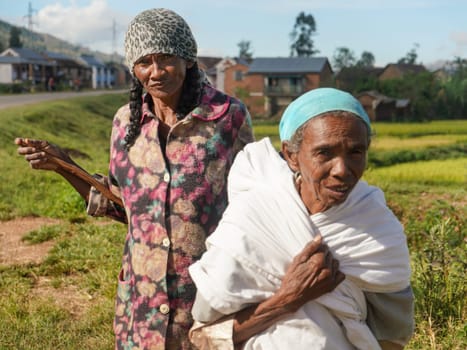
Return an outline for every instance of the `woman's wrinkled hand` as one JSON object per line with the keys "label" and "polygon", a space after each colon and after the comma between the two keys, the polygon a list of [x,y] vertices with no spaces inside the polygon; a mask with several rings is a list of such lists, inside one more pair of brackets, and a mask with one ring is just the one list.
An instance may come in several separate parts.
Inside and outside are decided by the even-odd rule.
{"label": "woman's wrinkled hand", "polygon": [[289,266],[284,277],[280,288],[278,292],[292,311],[295,311],[307,302],[333,290],[340,283],[345,279],[345,275],[339,271],[339,262],[334,259],[327,246],[322,243],[322,236],[317,236],[314,240],[307,244],[303,250],[295,257]]}
{"label": "woman's wrinkled hand", "polygon": [[59,147],[44,140],[36,140],[25,138],[16,138],[14,142],[19,146],[17,149],[18,154],[24,156],[25,159],[29,164],[31,168],[36,169],[49,170],[56,171],[59,167],[55,161],[54,163],[54,157],[61,159],[67,162],[71,161],[68,155]]}

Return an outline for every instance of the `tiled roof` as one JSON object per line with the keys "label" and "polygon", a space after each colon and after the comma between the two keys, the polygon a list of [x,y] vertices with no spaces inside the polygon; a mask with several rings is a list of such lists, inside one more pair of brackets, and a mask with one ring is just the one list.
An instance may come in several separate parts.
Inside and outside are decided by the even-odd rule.
{"label": "tiled roof", "polygon": [[43,60],[44,58],[43,56],[36,51],[33,50],[28,48],[11,48],[10,50],[14,52],[20,57],[30,60]]}
{"label": "tiled roof", "polygon": [[64,60],[72,60],[73,58],[69,56],[62,53],[55,52],[49,51],[45,51],[44,53],[46,57],[51,58],[49,59]]}
{"label": "tiled roof", "polygon": [[65,64],[68,66],[76,67],[80,67],[84,65],[78,61],[80,60],[78,60],[63,53],[59,53],[50,51],[45,51],[44,54],[48,59],[56,61],[62,63],[60,64]]}
{"label": "tiled roof", "polygon": [[25,64],[30,63],[30,61],[21,57],[13,56],[0,56],[0,63],[11,64],[20,64],[24,63]]}
{"label": "tiled roof", "polygon": [[256,73],[318,73],[322,71],[328,59],[324,57],[274,57],[272,58],[255,58],[251,64],[248,72],[249,74]]}
{"label": "tiled roof", "polygon": [[105,66],[101,61],[94,56],[90,55],[81,55],[80,59],[86,63],[86,64],[90,66],[103,67]]}
{"label": "tiled roof", "polygon": [[[1,57],[7,57],[11,58],[15,57],[17,58],[21,58],[21,60],[16,62],[12,61],[2,61],[5,63],[29,63],[38,64],[50,66],[54,64],[46,60],[46,58],[36,51],[28,48],[9,48],[3,52]],[[8,51],[11,51],[17,55],[10,55]]]}

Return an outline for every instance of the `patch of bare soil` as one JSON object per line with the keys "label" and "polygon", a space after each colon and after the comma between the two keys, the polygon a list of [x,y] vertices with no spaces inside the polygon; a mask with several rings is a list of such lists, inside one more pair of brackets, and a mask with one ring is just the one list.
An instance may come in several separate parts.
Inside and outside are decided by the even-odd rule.
{"label": "patch of bare soil", "polygon": [[0,222],[0,265],[21,265],[31,263],[40,263],[47,254],[49,250],[54,244],[54,242],[49,241],[38,244],[31,244],[22,241],[22,237],[29,232],[40,228],[46,225],[51,225],[60,223],[60,220],[48,218],[36,217],[22,217],[10,221]]}
{"label": "patch of bare soil", "polygon": [[[35,217],[24,217],[8,221],[0,222],[0,265],[22,265],[32,263],[38,264],[42,262],[48,252],[53,246],[55,242],[51,241],[38,244],[31,244],[22,241],[22,237],[30,231],[37,230],[44,226],[56,224],[60,223],[60,220],[47,218]],[[54,287],[51,280],[42,276],[37,276],[35,280],[35,285],[31,292],[31,296],[41,299],[53,300],[58,307],[63,307],[75,317],[78,317],[88,310],[92,302],[92,297],[75,286],[71,284],[62,286],[59,289]]]}
{"label": "patch of bare soil", "polygon": [[65,309],[76,319],[87,312],[91,307],[93,302],[95,301],[91,295],[84,292],[74,285],[70,284],[61,286],[57,288],[52,285],[52,281],[51,279],[41,276],[37,278],[34,288],[31,291],[31,296],[47,300],[53,300],[53,302],[57,307]]}

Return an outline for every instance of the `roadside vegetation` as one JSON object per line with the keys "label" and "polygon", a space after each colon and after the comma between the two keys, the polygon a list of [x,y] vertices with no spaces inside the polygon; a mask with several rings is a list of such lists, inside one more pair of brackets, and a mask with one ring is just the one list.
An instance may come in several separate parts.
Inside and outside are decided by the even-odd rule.
{"label": "roadside vegetation", "polygon": [[[104,219],[86,217],[82,200],[63,179],[53,173],[30,170],[26,162],[15,153],[14,137],[43,138],[67,148],[77,162],[90,172],[107,173],[111,120],[116,109],[127,101],[127,95],[108,95],[45,103],[0,111],[0,193],[0,221],[32,216],[62,219],[60,223],[29,232],[22,238],[26,244],[35,245],[53,240],[54,244],[41,263],[24,265],[0,264],[0,338],[0,349],[67,349],[113,349],[112,325],[117,277],[126,229],[124,225]],[[466,235],[467,199],[467,119],[419,123],[375,123],[368,169],[363,179],[384,189],[388,204],[405,226],[412,262],[412,282],[416,298],[416,332],[407,349],[467,349],[467,289],[465,278],[467,263]],[[270,137],[278,148],[277,122],[254,121],[256,138]]]}

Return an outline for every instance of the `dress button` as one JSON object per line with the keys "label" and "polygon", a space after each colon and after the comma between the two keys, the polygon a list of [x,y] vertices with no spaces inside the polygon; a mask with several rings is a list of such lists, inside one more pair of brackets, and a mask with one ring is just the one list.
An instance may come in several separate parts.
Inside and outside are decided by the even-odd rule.
{"label": "dress button", "polygon": [[162,243],[164,247],[169,247],[171,243],[169,237],[168,239],[167,237],[163,239]]}
{"label": "dress button", "polygon": [[160,307],[160,312],[163,314],[168,314],[170,310],[169,306],[166,304],[162,304]]}
{"label": "dress button", "polygon": [[170,178],[170,176],[167,172],[164,176],[164,178],[163,178],[165,182],[169,182]]}

